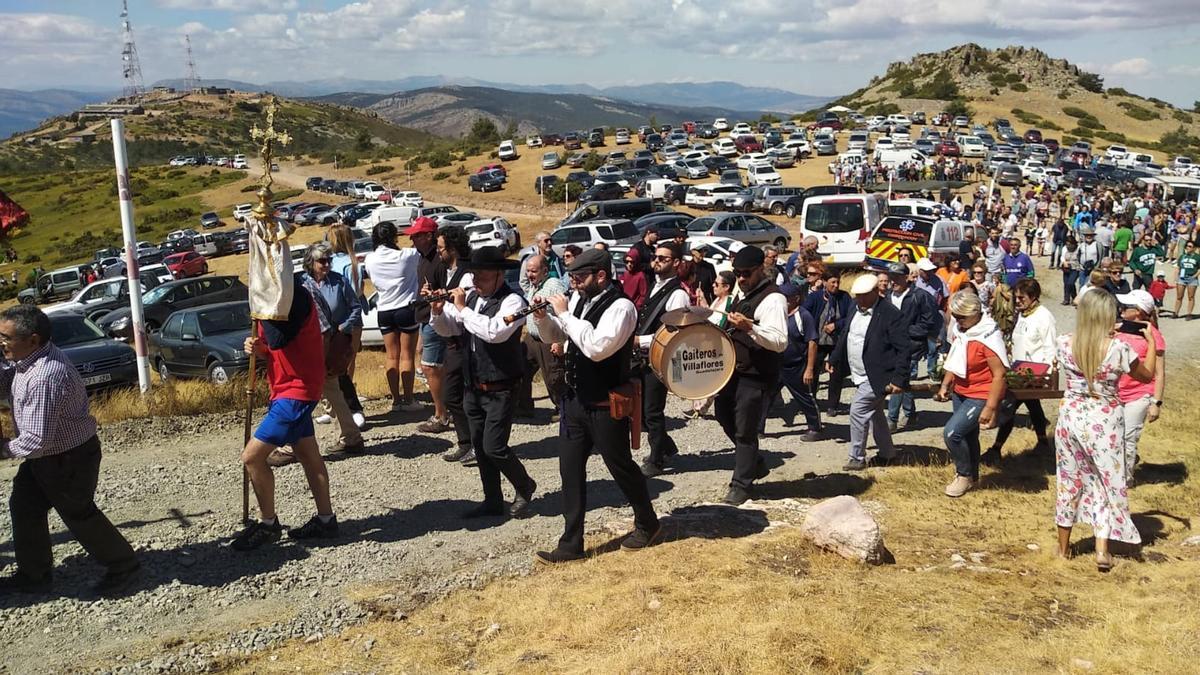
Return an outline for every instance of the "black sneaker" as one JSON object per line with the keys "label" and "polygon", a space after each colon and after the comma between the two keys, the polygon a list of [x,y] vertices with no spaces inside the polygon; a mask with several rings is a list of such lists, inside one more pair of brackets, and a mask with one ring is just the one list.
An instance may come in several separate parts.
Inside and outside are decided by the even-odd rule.
{"label": "black sneaker", "polygon": [[117,571],[109,570],[99,582],[93,587],[93,591],[96,595],[104,597],[112,597],[122,595],[137,580],[142,566],[135,561],[132,567]]}
{"label": "black sneaker", "polygon": [[478,462],[475,451],[471,448],[459,461],[462,466],[467,467],[474,467],[478,466]]}
{"label": "black sneaker", "polygon": [[565,551],[556,547],[553,551],[539,551],[535,553],[535,562],[546,565],[562,563],[580,560],[585,558],[586,554],[582,552],[575,552]]}
{"label": "black sneaker", "polygon": [[665,471],[665,467],[646,459],[640,466],[640,469],[643,475],[648,478],[652,478],[662,475]]}
{"label": "black sneaker", "polygon": [[336,515],[333,515],[328,522],[323,522],[319,516],[314,516],[302,526],[297,528],[292,528],[288,530],[289,537],[293,539],[312,539],[316,538],[327,539],[338,537],[338,526]]}
{"label": "black sneaker", "polygon": [[464,519],[475,519],[485,517],[491,517],[503,515],[505,513],[503,504],[491,505],[486,503],[482,503],[462,513],[461,516]]}
{"label": "black sneaker", "polygon": [[466,456],[473,453],[471,446],[463,446],[452,449],[440,456],[444,461],[451,462],[462,462]]}
{"label": "black sneaker", "polygon": [[270,525],[257,521],[250,524],[234,539],[231,545],[235,550],[244,551],[254,550],[267,543],[274,543],[281,538],[283,531],[283,525],[277,519],[274,524]]}
{"label": "black sneaker", "polygon": [[638,550],[649,547],[655,543],[662,531],[661,525],[656,525],[653,531],[649,532],[640,528],[636,529],[622,541],[621,546],[622,550]]}

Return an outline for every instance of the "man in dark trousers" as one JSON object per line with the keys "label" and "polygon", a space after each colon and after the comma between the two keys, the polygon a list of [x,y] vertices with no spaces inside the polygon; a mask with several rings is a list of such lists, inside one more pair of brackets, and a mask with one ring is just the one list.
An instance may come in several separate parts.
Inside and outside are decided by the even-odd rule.
{"label": "man in dark trousers", "polygon": [[0,396],[10,401],[16,432],[15,438],[0,440],[0,457],[24,459],[15,476],[10,499],[13,545],[18,570],[15,575],[0,580],[0,591],[36,593],[50,591],[53,562],[47,512],[53,507],[68,529],[93,559],[106,567],[106,574],[93,590],[102,596],[120,593],[136,578],[140,565],[130,545],[96,505],[94,499],[101,457],[95,419],[89,413],[86,389],[73,363],[51,341],[51,320],[39,309],[30,305],[19,305],[0,311],[0,338],[6,363],[0,373]]}
{"label": "man in dark trousers", "polygon": [[597,451],[635,513],[635,530],[620,544],[624,550],[638,550],[655,543],[661,528],[650,499],[647,482],[630,453],[630,418],[613,419],[609,398],[610,392],[629,382],[638,311],[608,276],[612,259],[607,252],[591,249],[582,251],[567,269],[574,291],[569,301],[562,294],[548,298],[552,309],[536,312],[533,317],[544,340],[569,340],[565,354],[565,388],[559,461],[564,505],[565,530],[554,550],[536,552],[536,561],[547,565],[584,558],[584,519],[586,511],[586,466],[589,455]]}
{"label": "man in dark trousers", "polygon": [[660,476],[664,471],[667,460],[678,453],[677,446],[667,433],[665,419],[665,409],[668,391],[665,385],[652,370],[647,362],[649,349],[656,333],[662,324],[661,318],[666,312],[686,307],[690,304],[690,298],[681,285],[677,272],[681,259],[681,250],[673,241],[657,245],[651,264],[656,280],[639,314],[636,333],[641,366],[641,377],[643,385],[643,422],[646,428],[650,447],[650,454],[640,468],[647,477]]}
{"label": "man in dark trousers", "polygon": [[842,335],[826,368],[831,372],[836,368],[849,373],[856,390],[850,409],[850,442],[849,459],[843,469],[849,471],[860,471],[866,468],[867,460],[865,452],[868,429],[872,429],[879,452],[879,458],[885,462],[893,458],[896,453],[883,409],[887,395],[900,393],[908,386],[909,358],[909,339],[900,311],[890,302],[880,297],[875,274],[863,274],[854,280],[851,292],[857,307],[847,329]]}
{"label": "man in dark trousers", "polygon": [[504,515],[505,511],[501,480],[501,474],[513,485],[516,494],[507,512],[513,519],[531,516],[530,501],[537,486],[509,445],[514,408],[514,391],[524,374],[520,329],[524,324],[524,318],[509,322],[504,319],[526,308],[524,298],[505,283],[504,270],[517,267],[520,263],[505,258],[498,247],[485,247],[471,253],[470,267],[475,289],[469,292],[460,287],[449,290],[450,302],[431,302],[432,324],[439,335],[446,337],[461,336],[464,348],[465,383],[464,410],[467,416],[484,494],[483,502],[462,515],[466,518]]}
{"label": "man in dark trousers", "polygon": [[733,267],[740,295],[727,319],[735,349],[736,359],[735,371],[730,380],[715,397],[714,414],[728,438],[734,443],[736,456],[734,473],[724,501],[737,506],[748,499],[753,481],[766,477],[768,471],[759,453],[758,434],[764,406],[768,404],[779,383],[782,355],[787,345],[786,315],[787,301],[764,271],[765,253],[757,247],[748,246],[735,253]]}
{"label": "man in dark trousers", "polygon": [[[920,362],[928,354],[928,341],[937,337],[943,325],[943,320],[933,296],[916,288],[909,280],[909,269],[903,263],[888,263],[887,273],[891,284],[891,291],[885,298],[899,311],[909,339],[909,380],[916,379]],[[911,392],[907,391],[890,396],[888,404],[889,431],[896,432],[902,407],[906,417],[905,428],[913,427],[917,419],[915,400]]]}
{"label": "man in dark trousers", "polygon": [[[464,380],[464,361],[465,345],[461,335],[445,339],[446,350],[443,366],[443,395],[447,412],[452,422],[457,442],[456,446],[442,455],[442,459],[449,462],[458,462],[466,466],[476,466],[476,458],[472,447],[469,423],[464,410],[465,385]],[[446,278],[443,288],[473,288],[473,278],[468,269],[470,254],[469,238],[462,226],[448,225],[438,229],[437,251],[445,267]]]}

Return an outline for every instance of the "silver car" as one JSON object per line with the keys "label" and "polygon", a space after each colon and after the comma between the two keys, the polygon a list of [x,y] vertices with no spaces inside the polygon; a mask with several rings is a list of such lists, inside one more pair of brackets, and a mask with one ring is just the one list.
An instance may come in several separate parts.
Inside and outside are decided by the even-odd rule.
{"label": "silver car", "polygon": [[812,146],[817,155],[831,155],[836,154],[836,143],[832,138],[824,137],[818,137],[812,142]]}
{"label": "silver car", "polygon": [[785,250],[790,246],[791,236],[787,230],[759,216],[747,213],[722,212],[696,218],[687,227],[688,237],[695,235],[722,237],[760,246],[769,244]]}

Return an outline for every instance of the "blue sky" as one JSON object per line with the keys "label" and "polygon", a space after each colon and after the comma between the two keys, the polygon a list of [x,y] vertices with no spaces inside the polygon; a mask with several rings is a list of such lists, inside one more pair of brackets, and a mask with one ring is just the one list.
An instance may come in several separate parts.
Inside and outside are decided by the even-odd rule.
{"label": "blue sky", "polygon": [[[573,1],[569,0],[363,0],[351,3],[328,0],[130,0],[130,12],[146,82],[184,75],[183,34],[190,34],[199,76],[257,81],[335,78],[390,79],[413,75],[443,75],[530,84],[585,83],[600,86],[665,81],[733,80],[749,85],[778,87],[805,94],[836,95],[854,90],[895,61],[969,41],[991,47],[1018,44],[1035,47],[1105,76],[1106,83],[1189,107],[1200,97],[1200,4],[1197,0],[1103,0],[1099,2],[1050,3],[1043,0],[638,0]],[[120,87],[120,0],[0,0],[0,88],[44,88],[58,86]]]}

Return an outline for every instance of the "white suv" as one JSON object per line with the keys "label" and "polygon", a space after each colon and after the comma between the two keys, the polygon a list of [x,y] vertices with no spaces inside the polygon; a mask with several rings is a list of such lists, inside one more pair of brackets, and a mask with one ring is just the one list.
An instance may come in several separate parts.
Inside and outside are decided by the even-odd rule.
{"label": "white suv", "polygon": [[464,227],[469,237],[469,243],[472,250],[476,250],[486,247],[498,247],[505,253],[520,250],[520,236],[515,227],[504,218],[496,217],[472,222]]}
{"label": "white suv", "polygon": [[233,209],[233,217],[235,221],[242,222],[252,213],[253,205],[249,203],[236,205]]}
{"label": "white suv", "polygon": [[509,140],[505,140],[500,143],[498,149],[498,157],[503,161],[513,160],[519,158],[513,141]]}
{"label": "white suv", "polygon": [[747,181],[750,186],[764,185],[781,185],[782,181],[782,177],[772,165],[768,164],[756,164],[752,165],[747,168]]}

